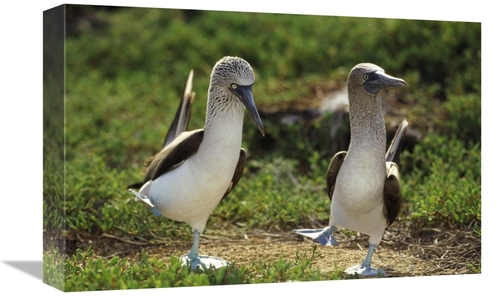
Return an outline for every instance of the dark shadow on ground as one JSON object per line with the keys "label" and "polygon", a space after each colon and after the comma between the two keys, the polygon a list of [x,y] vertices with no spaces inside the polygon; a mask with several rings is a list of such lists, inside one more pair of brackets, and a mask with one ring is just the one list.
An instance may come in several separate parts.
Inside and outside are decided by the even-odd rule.
{"label": "dark shadow on ground", "polygon": [[40,280],[41,282],[43,279],[43,262],[41,261],[4,261],[2,262],[13,267]]}

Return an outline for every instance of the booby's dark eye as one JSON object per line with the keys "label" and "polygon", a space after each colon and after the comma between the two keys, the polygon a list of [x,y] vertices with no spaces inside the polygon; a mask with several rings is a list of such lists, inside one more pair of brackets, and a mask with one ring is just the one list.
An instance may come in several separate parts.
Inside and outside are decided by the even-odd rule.
{"label": "booby's dark eye", "polygon": [[363,78],[365,81],[369,79],[369,77],[366,73],[365,75],[364,73]]}
{"label": "booby's dark eye", "polygon": [[233,83],[232,85],[231,83],[231,88],[235,90],[236,89],[238,88],[238,85],[237,85]]}

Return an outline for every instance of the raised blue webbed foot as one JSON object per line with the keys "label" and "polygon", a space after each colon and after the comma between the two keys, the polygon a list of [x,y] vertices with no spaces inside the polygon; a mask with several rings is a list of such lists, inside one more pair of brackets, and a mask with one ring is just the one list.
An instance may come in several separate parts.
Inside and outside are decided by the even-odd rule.
{"label": "raised blue webbed foot", "polygon": [[332,234],[336,229],[336,227],[334,226],[330,226],[320,229],[297,229],[292,232],[311,238],[316,242],[319,243],[324,246],[338,246],[339,244],[335,239]]}
{"label": "raised blue webbed foot", "polygon": [[132,189],[129,189],[129,190],[135,197],[135,201],[140,201],[147,206],[153,208],[151,207],[155,207],[152,203],[148,197],[141,194]]}
{"label": "raised blue webbed foot", "polygon": [[161,214],[156,207],[147,196],[145,196],[135,191],[136,190],[129,189],[129,190],[135,197],[135,201],[140,201],[151,210],[153,214],[157,216],[161,216]]}

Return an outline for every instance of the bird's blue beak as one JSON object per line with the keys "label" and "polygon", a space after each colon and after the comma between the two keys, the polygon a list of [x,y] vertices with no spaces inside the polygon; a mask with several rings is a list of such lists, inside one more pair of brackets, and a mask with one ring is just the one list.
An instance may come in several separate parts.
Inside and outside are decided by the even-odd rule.
{"label": "bird's blue beak", "polygon": [[249,112],[251,116],[257,125],[262,135],[264,136],[264,128],[258,112],[253,98],[252,85],[246,86],[238,85],[236,89],[232,88],[230,88],[231,90],[245,106]]}
{"label": "bird's blue beak", "polygon": [[365,75],[369,76],[363,85],[364,90],[373,95],[377,94],[382,90],[388,88],[394,88],[405,87],[409,85],[402,79],[395,77],[389,75],[382,71],[376,71]]}

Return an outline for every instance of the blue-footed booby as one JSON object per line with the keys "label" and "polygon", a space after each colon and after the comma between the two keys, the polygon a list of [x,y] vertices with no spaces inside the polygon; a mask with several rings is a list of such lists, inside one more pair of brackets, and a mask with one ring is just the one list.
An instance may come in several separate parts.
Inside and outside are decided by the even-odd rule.
{"label": "blue-footed booby", "polygon": [[[224,57],[215,64],[212,71],[209,87],[204,129],[185,131],[189,119],[192,97],[190,93],[192,74],[188,80],[177,114],[165,139],[164,149],[145,162],[144,177],[141,183],[129,186],[130,191],[157,216],[164,216],[170,219],[184,222],[192,227],[194,239],[190,253],[181,257],[182,261],[193,269],[226,266],[229,262],[216,257],[198,255],[200,236],[204,230],[209,217],[222,198],[226,196],[238,182],[242,175],[246,161],[246,151],[241,148],[244,112],[246,107],[263,136],[264,128],[254,102],[252,88],[255,80],[253,70],[248,62],[238,57]],[[140,188],[137,193],[131,187]]]}
{"label": "blue-footed booby", "polygon": [[386,227],[393,223],[397,216],[401,205],[401,193],[399,185],[399,168],[393,161],[400,151],[408,124],[405,118],[402,122],[386,153],[386,131],[381,99],[380,91],[387,88],[406,87],[407,83],[403,80],[386,74],[384,70],[378,66],[370,63],[362,63],[355,66],[350,72],[347,80],[351,137],[348,151],[338,152],[332,159],[327,171],[326,178],[328,196],[331,200],[329,226],[321,229],[300,229],[293,232],[312,238],[317,242],[323,245],[338,245],[332,233],[341,227],[369,235],[369,249],[366,257],[362,264],[348,268],[345,272],[349,274],[358,274],[364,276],[370,276],[385,275],[384,270],[372,268],[371,261],[374,250],[379,244],[382,238]]}

